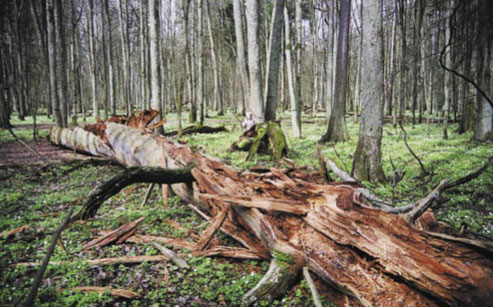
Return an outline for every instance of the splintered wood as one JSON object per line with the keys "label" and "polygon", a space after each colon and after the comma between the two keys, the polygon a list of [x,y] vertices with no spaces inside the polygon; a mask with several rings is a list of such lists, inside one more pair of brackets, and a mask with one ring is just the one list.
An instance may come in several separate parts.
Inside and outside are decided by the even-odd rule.
{"label": "splintered wood", "polygon": [[[459,242],[432,235],[417,229],[400,214],[392,214],[359,202],[360,191],[357,183],[326,183],[322,176],[300,170],[285,170],[272,168],[262,172],[243,171],[235,169],[217,160],[164,137],[149,134],[120,124],[106,123],[105,138],[86,146],[102,148],[103,152],[91,154],[107,157],[127,166],[158,166],[171,169],[192,166],[193,184],[187,183],[172,184],[171,188],[184,202],[193,204],[196,211],[211,222],[199,245],[190,244],[195,255],[220,255],[246,259],[273,258],[268,273],[257,286],[245,296],[244,302],[253,305],[259,292],[269,288],[275,296],[305,267],[331,286],[356,299],[364,306],[398,306],[475,305],[487,302],[493,292],[493,263],[491,255],[464,242]],[[89,152],[84,146],[85,138],[68,129],[53,128],[52,135],[64,134],[64,138],[52,137],[52,143]],[[244,247],[238,248],[215,246],[207,242],[218,229],[230,236]],[[111,148],[111,153],[104,151],[105,146]]]}

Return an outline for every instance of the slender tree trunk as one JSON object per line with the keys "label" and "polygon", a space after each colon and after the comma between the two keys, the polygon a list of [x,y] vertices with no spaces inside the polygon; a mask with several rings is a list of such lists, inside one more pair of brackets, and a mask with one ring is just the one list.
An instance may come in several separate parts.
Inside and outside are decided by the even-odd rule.
{"label": "slender tree trunk", "polygon": [[48,47],[49,65],[48,69],[49,73],[49,88],[51,105],[54,119],[55,119],[56,126],[61,127],[63,126],[62,116],[61,112],[57,87],[58,87],[56,75],[56,34],[54,10],[56,0],[47,0],[46,3],[47,30],[48,40]]}
{"label": "slender tree trunk", "polygon": [[203,31],[203,0],[197,0],[197,37],[197,47],[195,51],[198,53],[196,58],[197,62],[197,102],[200,112],[199,118],[200,124],[203,124],[206,112],[206,103],[204,85],[204,62],[203,39],[204,34]]}
{"label": "slender tree trunk", "polygon": [[347,80],[349,36],[350,11],[351,9],[351,0],[342,0],[339,12],[339,26],[337,48],[336,75],[335,78],[335,90],[334,101],[331,114],[325,135],[321,138],[320,142],[327,142],[331,141],[338,142],[340,141],[345,142],[349,138],[347,130],[345,116],[345,106],[347,86]]}
{"label": "slender tree trunk", "polygon": [[250,88],[249,107],[250,110],[257,120],[261,122],[264,121],[264,106],[262,96],[262,82],[260,60],[260,51],[259,28],[259,0],[247,0],[247,6],[246,12],[247,20],[248,52],[248,64]]}
{"label": "slender tree trunk", "polygon": [[207,0],[207,26],[210,44],[211,50],[211,56],[213,72],[214,86],[214,101],[217,106],[218,115],[224,115],[222,96],[221,98],[221,86],[219,74],[219,61],[217,55],[217,51],[215,47],[215,44],[212,30],[210,9],[210,5],[208,0]]}
{"label": "slender tree trunk", "polygon": [[[158,4],[157,0],[148,0],[148,17],[149,39],[149,47],[151,91],[150,104],[151,108],[161,111],[161,105],[160,100],[161,96],[160,77],[160,69],[159,42],[160,36],[159,23]],[[155,129],[155,133],[163,134],[165,129],[161,126]],[[161,112],[158,117],[158,120],[162,119]]]}
{"label": "slender tree trunk", "polygon": [[242,18],[241,11],[240,0],[233,0],[234,19],[235,27],[236,44],[237,66],[238,71],[240,75],[242,91],[243,95],[242,99],[239,99],[238,108],[238,114],[245,114],[245,108],[250,97],[245,56],[245,47],[243,35]]}
{"label": "slender tree trunk", "polygon": [[[450,94],[451,76],[451,72],[445,72],[444,89],[444,95],[443,118],[443,128],[442,130],[444,139],[448,139],[448,130],[449,112],[451,95]],[[449,21],[445,25],[446,30],[445,39],[445,45],[449,44],[451,33],[451,22],[450,17],[445,21]],[[451,67],[451,51],[449,50],[445,55],[445,63],[446,67]],[[447,2],[447,7],[450,5],[450,7],[448,11],[452,12],[453,6],[453,0],[449,4]]]}
{"label": "slender tree trunk", "polygon": [[126,35],[127,31],[125,29],[123,21],[123,2],[128,0],[119,0],[118,7],[118,11],[120,30],[120,34],[122,57],[123,62],[122,64],[123,70],[122,68],[123,75],[122,86],[124,90],[124,102],[126,106],[126,112],[129,117],[132,113],[132,106],[131,102],[130,93],[131,82],[129,76],[129,72],[131,71],[130,66],[130,62],[129,55],[127,47],[128,47],[128,36]]}
{"label": "slender tree trunk", "polygon": [[288,10],[287,6],[284,6],[284,21],[285,49],[286,71],[287,71],[288,85],[289,97],[291,109],[291,121],[293,130],[293,134],[295,138],[301,138],[301,128],[298,119],[298,114],[299,102],[297,99],[296,91],[294,81],[295,83],[295,77],[293,76],[293,72],[291,52],[293,44],[291,42],[290,36],[289,17]]}
{"label": "slender tree trunk", "polygon": [[267,64],[267,79],[265,91],[265,121],[274,121],[276,118],[276,114],[278,103],[278,86],[279,68],[281,57],[282,29],[283,18],[284,0],[276,0],[273,11],[270,34],[269,52]]}

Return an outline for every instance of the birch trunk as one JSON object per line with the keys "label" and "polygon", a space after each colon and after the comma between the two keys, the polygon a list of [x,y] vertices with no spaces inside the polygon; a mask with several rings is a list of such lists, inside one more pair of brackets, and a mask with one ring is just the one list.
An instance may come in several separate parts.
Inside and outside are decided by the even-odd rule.
{"label": "birch trunk", "polygon": [[260,60],[259,22],[259,0],[246,0],[247,7],[246,11],[247,21],[248,51],[248,65],[250,89],[249,94],[250,94],[249,101],[249,109],[255,117],[258,122],[263,122],[265,117],[264,112],[264,106],[262,96],[262,82]]}
{"label": "birch trunk", "polygon": [[237,63],[237,67],[240,77],[243,96],[238,105],[238,114],[245,114],[245,108],[250,97],[246,65],[245,54],[245,45],[243,35],[242,18],[241,11],[240,0],[233,0],[234,20],[235,26],[236,48]]}

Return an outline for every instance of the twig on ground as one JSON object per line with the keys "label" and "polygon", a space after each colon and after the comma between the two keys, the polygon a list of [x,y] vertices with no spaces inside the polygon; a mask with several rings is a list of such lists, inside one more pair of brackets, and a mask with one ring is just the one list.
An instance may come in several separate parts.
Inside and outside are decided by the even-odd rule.
{"label": "twig on ground", "polygon": [[69,212],[65,218],[62,223],[56,230],[54,234],[51,242],[41,264],[41,266],[37,272],[34,281],[24,305],[25,307],[29,307],[33,306],[39,288],[45,271],[49,263],[50,258],[53,253],[58,239],[61,233],[69,222],[73,212],[73,208],[71,208]]}

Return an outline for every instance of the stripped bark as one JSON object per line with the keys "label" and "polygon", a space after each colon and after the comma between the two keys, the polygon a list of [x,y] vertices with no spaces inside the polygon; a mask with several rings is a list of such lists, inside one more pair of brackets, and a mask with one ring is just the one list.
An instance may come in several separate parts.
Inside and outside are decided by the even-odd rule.
{"label": "stripped bark", "polygon": [[[493,287],[493,261],[481,250],[473,249],[462,243],[443,239],[418,230],[401,215],[389,213],[366,205],[360,201],[357,183],[324,183],[322,178],[314,176],[298,176],[294,173],[271,168],[270,174],[251,172],[241,172],[199,152],[193,152],[190,148],[160,136],[145,134],[138,130],[108,122],[105,130],[106,140],[98,138],[96,142],[101,149],[111,148],[110,152],[103,151],[100,155],[104,155],[127,166],[143,166],[164,167],[168,169],[181,168],[193,163],[192,175],[195,180],[192,184],[188,183],[171,184],[171,188],[183,201],[194,204],[214,219],[229,204],[231,213],[224,220],[221,229],[252,251],[272,257],[271,268],[257,288],[243,299],[245,304],[254,303],[253,296],[273,299],[283,292],[305,266],[327,283],[346,294],[354,297],[364,305],[395,306],[395,304],[422,306],[433,306],[439,304],[460,305],[474,305],[486,300]],[[83,142],[90,136],[80,137],[51,138],[58,144],[84,150]],[[72,135],[77,131],[65,129],[54,134]],[[266,203],[269,207],[258,208],[252,203]],[[285,205],[294,210],[279,210]],[[205,193],[216,197],[202,197]]]}

